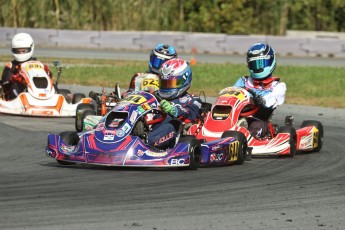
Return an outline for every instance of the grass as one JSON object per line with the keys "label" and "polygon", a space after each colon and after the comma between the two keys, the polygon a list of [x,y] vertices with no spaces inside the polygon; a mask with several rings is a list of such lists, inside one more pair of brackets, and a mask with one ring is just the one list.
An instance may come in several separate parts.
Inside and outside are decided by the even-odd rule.
{"label": "grass", "polygon": [[[320,67],[284,66],[278,66],[274,74],[287,84],[287,91],[285,103],[290,104],[309,105],[326,107],[345,108],[345,79],[343,75],[345,68],[335,67]],[[92,86],[113,87],[117,81],[122,88],[127,88],[131,77],[137,72],[142,72],[147,70],[147,61],[123,61],[83,59],[71,59],[65,58],[60,60],[63,65],[63,70],[59,83],[83,85]],[[192,86],[189,92],[198,95],[200,91],[204,91],[207,96],[216,96],[221,89],[233,85],[240,76],[249,74],[246,66],[237,64],[221,64],[199,63],[196,65],[192,66],[193,74],[193,81]],[[40,58],[41,61],[49,65],[55,77],[57,76],[57,71],[52,65],[53,58]],[[8,56],[0,56],[0,62],[5,62],[12,59]]]}

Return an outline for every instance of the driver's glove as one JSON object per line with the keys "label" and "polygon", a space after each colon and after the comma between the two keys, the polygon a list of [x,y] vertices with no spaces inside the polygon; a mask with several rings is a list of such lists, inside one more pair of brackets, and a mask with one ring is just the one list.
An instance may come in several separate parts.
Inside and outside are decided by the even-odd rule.
{"label": "driver's glove", "polygon": [[260,95],[256,95],[253,99],[255,104],[259,106],[265,106],[266,102],[265,99],[261,96]]}
{"label": "driver's glove", "polygon": [[168,114],[172,115],[173,117],[177,117],[178,111],[176,107],[171,104],[171,103],[166,100],[165,101],[164,99],[160,101],[160,105],[163,111]]}

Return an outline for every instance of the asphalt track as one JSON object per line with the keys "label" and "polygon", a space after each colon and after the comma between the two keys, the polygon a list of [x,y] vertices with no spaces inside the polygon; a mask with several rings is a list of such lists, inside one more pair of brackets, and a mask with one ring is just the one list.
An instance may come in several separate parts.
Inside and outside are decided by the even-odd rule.
{"label": "asphalt track", "polygon": [[[343,150],[345,135],[345,109],[338,109],[288,105],[282,105],[275,113],[273,121],[282,125],[285,115],[294,115],[297,128],[305,118],[323,122],[325,133],[323,149],[319,153],[299,154],[292,158],[261,158],[246,162],[242,165],[208,168],[201,168],[195,171],[188,171],[157,169],[130,169],[88,166],[61,166],[53,159],[46,157],[43,150],[46,144],[48,134],[74,129],[74,118],[40,118],[0,115],[0,229],[72,229],[148,229],[155,230],[168,229],[312,229],[345,229],[345,159]],[[81,89],[71,85],[72,92]]]}
{"label": "asphalt track", "polygon": [[0,163],[0,229],[158,229],[344,229],[345,197],[345,162],[343,146],[345,123],[345,110],[302,106],[284,105],[276,111],[274,121],[282,125],[285,115],[294,115],[295,123],[298,127],[304,118],[318,120],[323,123],[325,131],[324,146],[321,152],[309,154],[299,154],[292,158],[263,158],[246,161],[243,165],[209,168],[201,168],[195,171],[140,169],[124,169],[107,167],[83,166],[61,166],[54,160],[45,156],[43,149],[45,147],[47,134],[74,129],[74,118],[40,118],[0,115],[0,142],[1,146]]}

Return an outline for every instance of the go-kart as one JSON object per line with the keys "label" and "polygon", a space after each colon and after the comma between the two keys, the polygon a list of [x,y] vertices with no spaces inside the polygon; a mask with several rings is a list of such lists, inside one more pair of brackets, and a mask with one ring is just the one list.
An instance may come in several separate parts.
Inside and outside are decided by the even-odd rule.
{"label": "go-kart", "polygon": [[201,144],[195,137],[183,134],[183,123],[178,120],[173,119],[170,121],[175,128],[178,134],[172,145],[165,149],[158,149],[147,144],[147,134],[154,124],[161,122],[168,115],[160,109],[158,96],[142,91],[137,91],[129,93],[120,101],[104,116],[103,116],[94,129],[82,132],[71,131],[63,132],[59,134],[49,134],[46,149],[46,155],[56,159],[58,163],[65,165],[77,163],[127,167],[182,167],[192,169],[197,169],[200,164],[214,165],[225,164],[236,162],[243,163],[247,149],[246,140],[235,140],[235,138],[226,136],[217,140]]}
{"label": "go-kart", "polygon": [[218,139],[225,133],[230,136],[233,136],[232,132],[239,131],[244,135],[248,142],[248,146],[251,151],[251,156],[270,155],[286,156],[293,157],[296,151],[311,152],[317,152],[321,150],[323,143],[323,126],[319,121],[311,120],[307,120],[303,121],[301,127],[296,130],[293,126],[293,116],[286,116],[285,121],[285,125],[280,127],[269,119],[269,130],[266,136],[262,138],[257,138],[251,135],[248,129],[248,125],[253,115],[258,111],[259,107],[254,104],[252,99],[256,93],[248,89],[233,87],[229,87],[222,90],[219,96],[209,112],[205,116],[202,123],[192,125],[187,133],[194,136],[198,139],[202,139],[206,141],[210,141]]}
{"label": "go-kart", "polygon": [[92,91],[89,94],[89,98],[93,99],[92,104],[82,103],[77,106],[75,120],[75,128],[77,132],[79,132],[93,129],[98,123],[104,115],[112,109],[121,99],[120,88],[118,83],[116,83],[114,92],[108,93],[103,90],[99,93]]}
{"label": "go-kart", "polygon": [[[100,93],[92,91],[89,93],[89,97],[93,99],[93,105],[87,104],[82,104],[78,105],[76,113],[75,122],[75,129],[79,132],[93,129],[103,116],[115,106],[127,92],[121,93],[119,83],[116,83],[115,87],[113,92],[109,93],[105,92],[104,90]],[[137,91],[142,91],[153,92],[158,89],[159,81],[158,75],[150,73],[143,73],[135,78],[134,84]]]}
{"label": "go-kart", "polygon": [[15,99],[9,100],[5,99],[2,89],[0,95],[0,113],[4,113],[31,116],[41,116],[52,117],[50,116],[68,117],[75,116],[77,105],[81,103],[87,104],[91,102],[91,98],[85,98],[85,95],[80,93],[71,94],[70,90],[64,89],[58,89],[57,84],[58,84],[58,80],[61,74],[61,66],[59,61],[54,63],[58,70],[58,75],[55,85],[44,69],[44,65],[40,61],[33,60],[21,64],[18,74],[21,81],[26,83],[26,90],[18,95]]}

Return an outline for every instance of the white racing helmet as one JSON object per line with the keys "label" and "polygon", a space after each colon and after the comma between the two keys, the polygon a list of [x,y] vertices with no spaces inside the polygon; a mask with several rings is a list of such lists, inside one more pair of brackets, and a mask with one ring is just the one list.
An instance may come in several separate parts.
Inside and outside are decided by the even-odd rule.
{"label": "white racing helmet", "polygon": [[17,33],[12,39],[12,47],[11,45],[12,50],[11,50],[15,60],[19,62],[23,62],[28,60],[32,57],[34,50],[34,42],[32,37],[27,33]]}

